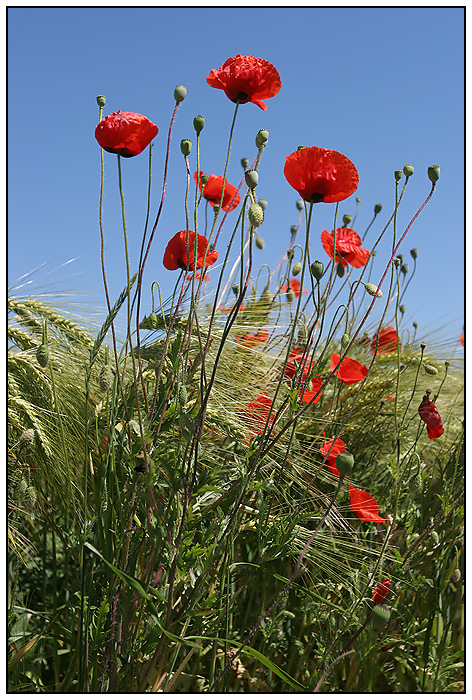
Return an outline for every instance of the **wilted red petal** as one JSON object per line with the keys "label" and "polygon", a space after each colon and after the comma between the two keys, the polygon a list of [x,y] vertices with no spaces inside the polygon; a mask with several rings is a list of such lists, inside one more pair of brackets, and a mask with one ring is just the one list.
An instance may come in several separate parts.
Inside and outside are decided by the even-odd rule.
{"label": "wilted red petal", "polygon": [[212,87],[223,90],[229,99],[234,102],[239,101],[241,105],[250,101],[266,111],[266,104],[262,101],[276,95],[281,87],[280,77],[274,66],[269,61],[251,56],[243,56],[239,54],[234,57],[228,58],[218,70],[212,69],[207,79],[207,83]]}
{"label": "wilted red petal", "polygon": [[251,425],[250,435],[255,436],[261,434],[268,419],[269,418],[269,425],[273,423],[275,417],[273,411],[269,417],[270,407],[271,409],[272,401],[264,391],[262,394],[245,405],[245,406],[242,410],[243,415]]}
{"label": "wilted red petal", "polygon": [[427,431],[429,439],[434,439],[441,436],[444,431],[440,414],[439,414],[434,403],[430,401],[428,395],[424,395],[421,403],[418,409],[418,412],[421,418],[427,425]]}
{"label": "wilted red petal", "polygon": [[379,516],[379,510],[377,500],[367,492],[363,490],[357,489],[349,485],[350,497],[350,508],[356,515],[360,519],[367,522],[385,522],[385,519]]}
{"label": "wilted red petal", "polygon": [[[211,205],[213,207],[220,204],[223,187],[223,176],[218,176],[211,174],[203,187],[202,195]],[[240,195],[236,187],[231,184],[226,180],[224,190],[222,208],[226,211],[232,211],[237,207],[240,201]],[[194,175],[195,182],[197,182],[198,174],[196,171]],[[201,190],[202,188],[202,184],[200,179],[199,184]],[[200,176],[204,174],[203,171],[200,171]]]}
{"label": "wilted red petal", "polygon": [[[363,380],[366,376],[368,372],[368,368],[352,358],[346,357],[341,363],[339,368],[336,372],[336,375],[339,380],[348,385],[356,383]],[[331,372],[335,369],[340,359],[340,355],[334,352],[331,356],[331,363],[330,368]]]}
{"label": "wilted red petal", "polygon": [[203,236],[197,233],[197,259],[195,264],[195,231],[188,231],[188,241],[189,261],[187,261],[187,231],[184,230],[177,233],[169,242],[165,250],[163,262],[165,268],[169,270],[182,269],[187,269],[187,262],[189,262],[188,268],[192,270],[199,269],[214,264],[219,256],[216,250],[210,251],[205,255],[208,245],[208,240]]}
{"label": "wilted red petal", "polygon": [[389,590],[390,586],[390,580],[384,580],[381,584],[375,587],[372,599],[376,605],[381,604],[385,598]]}
{"label": "wilted red petal", "polygon": [[[312,386],[311,390],[305,389],[300,391],[299,396],[302,402],[306,403],[310,403],[320,389],[322,385],[322,381],[320,375],[316,375],[315,377],[311,378]],[[317,403],[321,397],[321,393],[314,399],[313,404]]]}
{"label": "wilted red petal", "polygon": [[126,157],[132,157],[138,155],[149,145],[151,141],[158,133],[158,128],[154,123],[144,116],[138,113],[128,112],[118,111],[107,116],[96,126],[95,133],[95,137],[99,144],[105,151],[117,154]]}
{"label": "wilted red petal", "polygon": [[[337,455],[345,451],[346,449],[345,443],[339,438],[333,440],[327,441],[325,433],[323,431],[324,439],[324,443],[320,450],[323,457],[326,457],[326,463],[331,472],[339,478],[340,474],[336,466],[336,459]],[[331,445],[332,447],[330,452]]]}
{"label": "wilted red petal", "polygon": [[370,346],[371,353],[374,354],[376,349],[377,341],[377,335],[378,337],[378,348],[377,350],[378,354],[385,354],[399,351],[402,348],[395,328],[390,326],[382,329],[377,333],[374,336]]}
{"label": "wilted red petal", "polygon": [[357,170],[351,161],[344,155],[336,151],[312,146],[295,151],[287,157],[284,169],[285,176],[290,185],[296,190],[304,200],[311,202],[321,202],[332,203],[344,200],[357,190],[359,180]]}
{"label": "wilted red petal", "polygon": [[[346,228],[336,228],[336,262],[341,262],[346,269],[348,263],[357,268],[364,267],[370,257],[370,252],[360,247],[361,239],[354,230]],[[332,260],[334,253],[334,230],[330,233],[324,229],[321,234],[321,241],[324,249]]]}

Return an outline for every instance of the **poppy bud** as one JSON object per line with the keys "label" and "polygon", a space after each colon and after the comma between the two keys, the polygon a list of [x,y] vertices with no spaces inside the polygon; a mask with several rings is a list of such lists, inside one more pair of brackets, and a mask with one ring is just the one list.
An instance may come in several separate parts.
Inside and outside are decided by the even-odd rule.
{"label": "poppy bud", "polygon": [[341,338],[341,353],[345,353],[344,352],[349,344],[350,339],[348,334],[346,333],[344,333]]}
{"label": "poppy bud", "polygon": [[252,203],[249,208],[248,213],[249,221],[253,226],[258,227],[263,223],[264,219],[264,212],[261,206],[257,203]]}
{"label": "poppy bud", "polygon": [[387,624],[389,620],[391,615],[390,611],[386,605],[381,604],[379,605],[375,605],[372,611],[372,619],[373,625],[375,630],[379,630]]}
{"label": "poppy bud", "polygon": [[259,300],[261,302],[264,304],[272,304],[272,296],[270,292],[269,285],[267,285],[264,289]]}
{"label": "poppy bud", "polygon": [[440,175],[440,170],[439,166],[435,165],[433,166],[429,166],[428,169],[428,176],[431,182],[434,183],[439,179]]}
{"label": "poppy bud", "polygon": [[288,249],[290,250],[287,250],[287,256],[288,260],[292,260],[294,256],[294,251],[292,249]]}
{"label": "poppy bud", "polygon": [[180,146],[181,152],[184,156],[188,156],[190,154],[192,147],[192,141],[189,139],[182,139],[181,142]]}
{"label": "poppy bud", "polygon": [[402,175],[402,171],[398,169],[394,171],[394,175],[395,179],[397,182],[401,179]]}
{"label": "poppy bud", "polygon": [[232,290],[236,297],[237,296],[239,295],[239,285],[235,284],[234,286],[233,284],[231,288]]}
{"label": "poppy bud", "polygon": [[311,264],[310,269],[311,273],[316,280],[320,281],[324,271],[324,267],[323,263],[318,260]]}
{"label": "poppy bud", "polygon": [[298,262],[293,266],[292,273],[295,277],[296,276],[300,273],[302,268],[302,263],[300,262]]}
{"label": "poppy bud", "polygon": [[337,266],[337,274],[339,278],[342,278],[344,276],[345,272],[345,270],[341,262],[339,262]]}
{"label": "poppy bud", "polygon": [[374,284],[370,283],[363,283],[366,291],[370,295],[374,297],[379,298],[383,296],[382,290],[378,289]]}
{"label": "poppy bud", "polygon": [[301,145],[300,144],[297,148],[297,150],[302,150],[307,148],[307,146]]}
{"label": "poppy bud", "polygon": [[248,167],[249,163],[249,162],[248,158],[242,158],[241,161],[241,166],[242,166],[244,170]]}
{"label": "poppy bud", "polygon": [[[423,341],[420,345],[420,348],[424,351],[426,347],[426,345]],[[428,389],[426,393],[432,393]]]}
{"label": "poppy bud", "polygon": [[297,210],[302,211],[304,207],[304,203],[303,200],[297,200],[296,203]]}
{"label": "poppy bud", "polygon": [[265,129],[260,129],[257,133],[255,142],[258,149],[260,149],[265,146],[268,140],[269,136],[269,131]]}
{"label": "poppy bud", "polygon": [[28,487],[28,486],[27,482],[23,479],[22,479],[19,485],[19,499],[24,501]]}
{"label": "poppy bud", "polygon": [[22,434],[19,439],[18,446],[19,448],[26,447],[33,445],[35,441],[35,436],[36,434],[34,429],[30,428],[25,430]]}
{"label": "poppy bud", "polygon": [[257,248],[261,250],[264,248],[265,244],[264,240],[261,237],[257,235],[255,240]]}
{"label": "poppy bud", "polygon": [[459,568],[456,568],[453,572],[451,576],[451,580],[455,583],[457,583],[460,581],[461,577],[461,572]]}
{"label": "poppy bud", "polygon": [[400,266],[401,262],[401,261],[397,256],[393,261],[395,268],[398,268]]}
{"label": "poppy bud", "polygon": [[405,263],[401,265],[401,272],[406,275],[408,273],[409,269],[409,265]]}
{"label": "poppy bud", "polygon": [[423,481],[422,477],[421,472],[419,472],[413,477],[413,482],[417,491],[421,491],[423,487]]}
{"label": "poppy bud", "polygon": [[341,477],[344,476],[352,471],[354,467],[354,458],[352,454],[347,451],[343,451],[336,456],[336,467],[340,473]]}
{"label": "poppy bud", "polygon": [[416,259],[418,255],[418,252],[416,248],[412,248],[414,249],[411,249],[410,253],[413,259]]}
{"label": "poppy bud", "polygon": [[47,344],[43,343],[37,348],[36,354],[36,358],[41,367],[47,367],[49,360],[49,352]]}
{"label": "poppy bud", "polygon": [[267,206],[268,202],[266,199],[264,199],[262,198],[258,200],[259,207],[260,206],[264,211]]}
{"label": "poppy bud", "polygon": [[209,178],[209,175],[205,174],[202,173],[200,176],[200,180],[203,186],[204,185],[205,185]]}
{"label": "poppy bud", "polygon": [[215,204],[213,207],[213,211],[215,218],[216,218],[220,211],[220,206],[219,204]]}
{"label": "poppy bud", "polygon": [[399,308],[400,313],[403,314],[404,314],[406,310],[406,306],[404,305],[400,305]]}
{"label": "poppy bud", "polygon": [[356,199],[356,203],[359,204],[360,204],[361,200],[361,197],[357,196]]}
{"label": "poppy bud", "polygon": [[152,311],[148,319],[148,321],[150,329],[156,329],[158,325],[158,319],[156,313]]}
{"label": "poppy bud", "polygon": [[204,128],[205,120],[201,115],[199,115],[194,118],[193,123],[194,128],[197,134],[199,134],[202,130]]}
{"label": "poppy bud", "polygon": [[404,259],[404,258],[403,254],[398,254],[397,257],[400,261],[402,264]]}
{"label": "poppy bud", "polygon": [[445,364],[444,362],[446,369],[450,366],[450,362],[449,361],[445,361]]}
{"label": "poppy bud", "polygon": [[185,99],[187,92],[187,88],[182,85],[177,85],[174,91],[174,99],[176,100],[176,104],[181,102]]}
{"label": "poppy bud", "polygon": [[102,366],[100,372],[99,377],[99,381],[100,391],[104,392],[111,388],[113,384],[114,375],[112,370],[110,366],[107,364]]}
{"label": "poppy bud", "polygon": [[344,214],[343,217],[343,222],[346,227],[349,223],[350,223],[352,219],[352,215],[348,214]]}
{"label": "poppy bud", "polygon": [[289,287],[287,290],[286,295],[287,301],[291,303],[295,298],[295,292]]}
{"label": "poppy bud", "polygon": [[29,504],[30,507],[33,507],[35,504],[37,499],[37,495],[35,490],[33,486],[29,486],[26,491],[25,497],[25,501]]}
{"label": "poppy bud", "polygon": [[370,254],[371,257],[375,257],[377,253],[375,250],[372,250]]}
{"label": "poppy bud", "polygon": [[416,321],[412,323],[413,327],[416,329],[418,326],[417,322]]}
{"label": "poppy bud", "polygon": [[382,205],[380,203],[376,203],[374,207],[374,213],[375,215],[379,213],[382,209]]}
{"label": "poppy bud", "polygon": [[247,185],[250,189],[254,189],[257,186],[259,177],[257,171],[253,169],[245,172],[245,180]]}
{"label": "poppy bud", "polygon": [[438,369],[435,367],[431,365],[424,364],[424,369],[428,374],[433,375],[437,375],[438,373]]}
{"label": "poppy bud", "polygon": [[179,388],[178,395],[179,405],[183,406],[187,403],[188,397],[187,389],[186,389],[185,385],[181,384]]}
{"label": "poppy bud", "polygon": [[103,95],[97,95],[96,100],[99,107],[101,107],[105,106],[106,102],[106,97]]}
{"label": "poppy bud", "polygon": [[410,164],[406,164],[403,169],[403,172],[407,178],[414,174],[414,166]]}

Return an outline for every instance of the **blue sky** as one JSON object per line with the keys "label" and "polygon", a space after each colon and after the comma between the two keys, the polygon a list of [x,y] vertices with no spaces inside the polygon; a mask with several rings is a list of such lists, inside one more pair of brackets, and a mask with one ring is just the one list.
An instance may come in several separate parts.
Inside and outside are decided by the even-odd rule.
{"label": "blue sky", "polygon": [[[179,110],[173,135],[167,195],[161,220],[147,266],[145,285],[158,280],[165,295],[172,292],[177,273],[164,270],[161,260],[168,240],[184,226],[185,169],[178,145],[183,137],[195,140],[192,118],[200,113],[207,119],[201,138],[201,165],[207,173],[222,174],[234,104],[205,82],[209,72],[237,53],[256,55],[273,63],[281,76],[282,90],[267,102],[267,112],[249,103],[239,109],[227,180],[237,185],[242,175],[240,157],[255,158],[254,138],[259,128],[267,128],[271,135],[259,169],[258,195],[269,201],[260,233],[267,245],[254,253],[256,267],[266,263],[274,268],[288,247],[291,225],[297,223],[296,193],[283,177],[285,158],[301,144],[335,149],[347,155],[357,167],[361,181],[357,193],[340,205],[339,214],[355,213],[355,196],[362,197],[356,228],[361,236],[371,220],[376,202],[384,207],[364,244],[369,248],[390,216],[394,203],[394,170],[411,162],[415,167],[397,221],[400,235],[430,190],[427,166],[440,164],[441,176],[434,197],[411,229],[401,250],[411,267],[410,248],[418,248],[418,268],[407,292],[405,321],[433,330],[447,324],[442,336],[452,340],[462,332],[464,255],[463,144],[464,87],[463,12],[462,8],[154,8],[11,8],[8,13],[8,164],[9,283],[45,262],[48,266],[35,275],[36,286],[51,282],[50,293],[69,291],[87,316],[88,309],[106,308],[101,277],[98,214],[101,154],[93,133],[98,120],[97,93],[106,95],[105,115],[119,109],[143,113],[160,127],[153,151],[152,219],[159,205],[168,125],[174,104],[173,89],[183,83],[189,91]],[[112,299],[119,295],[126,278],[118,197],[116,156],[105,153],[105,190],[104,213],[107,273]],[[146,207],[147,153],[122,161],[132,268],[138,257]],[[334,205],[316,205],[310,244],[311,258],[329,261],[319,242],[322,229],[332,230]],[[237,214],[231,213],[225,231],[228,238]],[[388,241],[375,259],[387,261]],[[77,259],[61,271],[50,271],[73,257]],[[192,151],[191,168],[196,169]]]}

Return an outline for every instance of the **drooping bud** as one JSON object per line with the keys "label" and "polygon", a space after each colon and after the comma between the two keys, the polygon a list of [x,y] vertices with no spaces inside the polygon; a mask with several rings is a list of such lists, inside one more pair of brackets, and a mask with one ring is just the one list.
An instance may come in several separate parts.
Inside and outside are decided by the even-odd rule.
{"label": "drooping bud", "polygon": [[340,473],[341,477],[349,473],[353,470],[355,461],[353,456],[349,451],[344,451],[336,456],[336,467]]}
{"label": "drooping bud", "polygon": [[296,262],[292,269],[292,273],[295,277],[296,276],[301,272],[302,268],[302,263],[300,262]]}
{"label": "drooping bud", "polygon": [[181,142],[180,146],[181,152],[184,156],[188,156],[190,154],[192,147],[192,141],[189,139],[182,139]]}
{"label": "drooping bud", "polygon": [[99,384],[101,392],[105,392],[110,389],[113,385],[114,376],[112,368],[107,363],[101,367],[99,377]]}
{"label": "drooping bud", "polygon": [[440,167],[436,165],[434,165],[428,167],[428,176],[431,182],[434,183],[439,179],[440,175]]}
{"label": "drooping bud", "polygon": [[423,365],[425,372],[431,375],[437,375],[438,373],[438,369],[432,365],[426,364]]}
{"label": "drooping bud", "polygon": [[403,172],[407,178],[414,174],[414,166],[410,164],[406,164],[403,169]]}
{"label": "drooping bud", "polygon": [[296,234],[298,230],[298,226],[296,225],[292,225],[290,229],[291,234],[294,235]]}
{"label": "drooping bud", "polygon": [[324,266],[323,263],[317,260],[311,264],[310,269],[311,273],[315,279],[319,282],[323,275],[324,270]]}
{"label": "drooping bud", "polygon": [[383,296],[383,294],[382,290],[378,289],[378,287],[371,283],[363,283],[366,291],[370,295],[374,297],[379,298]]}
{"label": "drooping bud", "polygon": [[286,295],[287,301],[291,303],[295,298],[295,292],[289,287],[287,290]]}
{"label": "drooping bud", "polygon": [[264,289],[259,300],[261,302],[264,304],[272,304],[273,299],[270,290],[269,285],[267,285]]}
{"label": "drooping bud", "polygon": [[400,305],[399,308],[400,313],[403,314],[404,314],[406,310],[406,306],[404,305]]}
{"label": "drooping bud", "polygon": [[341,354],[343,354],[348,346],[350,341],[349,335],[346,333],[344,333],[341,338]]}
{"label": "drooping bud", "polygon": [[403,254],[397,254],[397,258],[399,259],[402,264],[404,259],[404,258]]}
{"label": "drooping bud", "polygon": [[345,269],[340,261],[337,266],[337,271],[336,269],[337,275],[340,279],[341,278],[343,277],[345,273]]}
{"label": "drooping bud", "polygon": [[349,223],[350,223],[352,219],[352,215],[348,214],[344,214],[343,217],[343,222],[346,227]]}
{"label": "drooping bud", "polygon": [[174,100],[175,98],[177,104],[181,102],[185,99],[187,92],[187,90],[185,86],[181,85],[177,85],[174,91]]}
{"label": "drooping bud", "polygon": [[394,171],[394,175],[395,179],[397,182],[401,179],[402,175],[402,171],[398,169]]}
{"label": "drooping bud", "polygon": [[261,250],[264,248],[265,244],[264,240],[258,235],[256,235],[255,243],[256,243],[257,248]]}
{"label": "drooping bud", "polygon": [[382,209],[382,205],[380,203],[376,203],[374,207],[374,214],[377,215]]}
{"label": "drooping bud", "polygon": [[262,199],[258,199],[258,203],[260,207],[261,207],[264,211],[267,206],[268,202],[266,199],[260,198]]}
{"label": "drooping bud", "polygon": [[372,611],[372,622],[375,630],[379,630],[387,624],[389,620],[391,615],[390,611],[386,605],[381,604],[379,605],[375,605]]}
{"label": "drooping bud", "polygon": [[456,568],[453,572],[451,576],[451,580],[455,583],[457,583],[460,581],[461,577],[461,572],[459,568]]}
{"label": "drooping bud", "polygon": [[158,325],[158,321],[157,314],[153,311],[152,311],[148,319],[148,321],[150,329],[156,329]]}
{"label": "drooping bud", "polygon": [[106,103],[106,97],[103,95],[97,95],[96,100],[99,107],[104,107]]}
{"label": "drooping bud", "polygon": [[244,170],[248,167],[249,163],[249,162],[248,158],[242,158],[241,161],[241,165]]}
{"label": "drooping bud", "polygon": [[259,177],[257,171],[253,169],[245,172],[245,180],[247,185],[250,189],[254,189],[257,186]]}
{"label": "drooping bud", "polygon": [[401,272],[406,275],[408,273],[409,269],[409,265],[406,263],[405,263],[401,265]]}
{"label": "drooping bud", "polygon": [[269,135],[269,131],[265,129],[260,129],[257,133],[255,143],[256,143],[256,147],[259,149],[263,148],[268,141]]}
{"label": "drooping bud", "polygon": [[205,120],[203,116],[199,115],[197,115],[194,119],[193,121],[193,125],[196,132],[198,134],[201,132],[204,127],[205,123]]}
{"label": "drooping bud", "polygon": [[414,249],[411,249],[410,253],[413,259],[416,259],[418,255],[418,252],[416,248],[412,248]]}
{"label": "drooping bud", "polygon": [[299,211],[302,211],[304,207],[304,203],[303,200],[297,200],[296,202],[296,206]]}
{"label": "drooping bud", "polygon": [[252,203],[249,208],[248,213],[249,221],[253,226],[258,227],[263,223],[264,219],[264,212],[262,207],[257,203]]}

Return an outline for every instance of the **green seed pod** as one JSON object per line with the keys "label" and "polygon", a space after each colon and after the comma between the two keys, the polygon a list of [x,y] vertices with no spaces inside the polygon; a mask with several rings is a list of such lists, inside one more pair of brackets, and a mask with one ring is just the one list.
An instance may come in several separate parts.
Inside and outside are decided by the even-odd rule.
{"label": "green seed pod", "polygon": [[349,335],[346,333],[344,333],[341,338],[341,353],[343,354],[347,347],[348,347],[350,340]]}
{"label": "green seed pod", "polygon": [[239,295],[239,285],[235,284],[234,286],[233,284],[231,288],[232,290],[236,297],[237,296]]}
{"label": "green seed pod", "polygon": [[307,146],[303,145],[299,145],[297,148],[297,150],[302,150],[307,148]]}
{"label": "green seed pod", "polygon": [[287,250],[287,256],[288,260],[293,260],[294,255],[294,251],[292,249],[288,249],[290,250]]}
{"label": "green seed pod", "polygon": [[459,568],[456,568],[453,572],[451,576],[451,580],[455,583],[457,583],[460,581],[461,577],[461,572]]}
{"label": "green seed pod", "polygon": [[269,135],[269,131],[265,129],[260,129],[257,133],[255,141],[257,149],[258,148],[259,149],[263,148],[268,141]]}
{"label": "green seed pod", "polygon": [[353,470],[355,461],[353,456],[349,451],[344,451],[336,456],[336,467],[342,477],[349,473]]}
{"label": "green seed pod", "polygon": [[33,486],[29,486],[26,491],[24,499],[27,504],[31,507],[32,507],[36,504],[37,496],[36,492]]}
{"label": "green seed pod", "polygon": [[376,203],[374,207],[374,214],[377,215],[382,209],[382,205],[380,203]]}
{"label": "green seed pod", "polygon": [[256,243],[257,248],[261,250],[264,248],[265,244],[264,240],[258,235],[256,235],[255,243]]}
{"label": "green seed pod", "polygon": [[187,88],[182,85],[177,85],[174,91],[174,99],[176,100],[176,104],[181,102],[185,99],[187,92]]}
{"label": "green seed pod", "polygon": [[402,273],[406,275],[407,274],[409,270],[409,266],[407,263],[403,263],[400,268]]}
{"label": "green seed pod", "polygon": [[292,273],[295,277],[296,276],[301,272],[302,268],[302,263],[300,262],[296,262],[292,269]]}
{"label": "green seed pod", "polygon": [[440,175],[440,167],[436,165],[432,166],[428,166],[428,176],[431,182],[434,183],[439,179]]}
{"label": "green seed pod", "polygon": [[319,282],[321,279],[323,275],[324,270],[324,266],[322,262],[321,262],[317,260],[311,264],[310,269],[311,273],[315,279]]}
{"label": "green seed pod", "polygon": [[97,95],[96,100],[99,107],[104,107],[106,103],[106,97],[103,95]]}
{"label": "green seed pod", "polygon": [[258,227],[263,223],[264,219],[264,211],[261,206],[257,203],[252,203],[249,208],[248,213],[249,221],[253,226]]}
{"label": "green seed pod", "polygon": [[399,259],[402,264],[404,259],[404,258],[403,254],[397,254],[397,258]]}
{"label": "green seed pod", "polygon": [[259,177],[257,171],[253,169],[245,172],[245,179],[246,183],[249,188],[249,189],[253,189],[257,186]]}
{"label": "green seed pod", "polygon": [[245,171],[249,164],[249,162],[248,158],[242,158],[240,162],[241,162],[241,166]]}
{"label": "green seed pod", "polygon": [[179,403],[182,407],[183,406],[187,403],[188,397],[188,393],[186,388],[185,385],[181,384],[179,388],[178,397]]}
{"label": "green seed pod", "polygon": [[180,145],[181,152],[184,156],[188,156],[190,153],[192,149],[192,141],[189,139],[182,139]]}
{"label": "green seed pod", "polygon": [[304,208],[304,204],[303,200],[297,200],[296,202],[296,206],[297,210],[302,211]]}
{"label": "green seed pod", "polygon": [[406,306],[404,305],[400,305],[399,308],[400,313],[403,314],[404,314],[406,310]]}
{"label": "green seed pod", "polygon": [[296,234],[298,230],[298,226],[296,225],[292,225],[290,229],[291,234],[294,235]]}
{"label": "green seed pod", "polygon": [[291,303],[295,298],[295,292],[289,287],[287,290],[286,295],[287,301]]}
{"label": "green seed pod", "polygon": [[203,116],[199,115],[197,115],[194,119],[193,121],[193,125],[196,132],[198,134],[201,132],[204,127],[205,123],[205,120]]}
{"label": "green seed pod", "polygon": [[381,604],[379,605],[375,605],[372,611],[372,622],[375,630],[379,630],[387,624],[389,620],[391,615],[390,611],[386,605]]}
{"label": "green seed pod", "polygon": [[397,267],[397,270],[401,263],[401,261],[397,256],[395,259],[394,257],[393,263],[395,267],[396,269]]}
{"label": "green seed pod", "polygon": [[346,227],[349,223],[350,223],[352,219],[352,215],[348,214],[344,214],[343,217],[343,222]]}
{"label": "green seed pod", "polygon": [[337,271],[336,269],[337,275],[340,279],[341,278],[343,277],[345,273],[345,269],[341,262],[339,262],[337,266]]}
{"label": "green seed pod", "polygon": [[438,370],[437,368],[433,366],[428,364],[424,364],[423,366],[425,371],[429,374],[432,375],[436,375],[438,374]]}
{"label": "green seed pod", "polygon": [[382,290],[378,289],[374,284],[368,283],[363,283],[368,294],[374,297],[379,298],[383,296]]}
{"label": "green seed pod", "polygon": [[21,435],[18,442],[18,448],[22,448],[31,446],[34,444],[36,437],[36,433],[34,429],[30,428],[24,431]]}
{"label": "green seed pod", "polygon": [[259,207],[260,206],[264,211],[266,208],[268,203],[269,202],[265,199],[262,198],[258,200]]}
{"label": "green seed pod", "polygon": [[414,166],[410,164],[406,164],[403,169],[403,172],[407,178],[414,174]]}
{"label": "green seed pod", "polygon": [[416,259],[418,255],[418,252],[416,248],[412,248],[414,249],[411,249],[410,253],[413,259]]}
{"label": "green seed pod", "polygon": [[105,392],[113,387],[114,376],[113,371],[110,365],[106,364],[101,367],[99,375],[99,384],[101,392]]}
{"label": "green seed pod", "polygon": [[394,175],[395,179],[397,182],[401,179],[402,175],[402,171],[398,169],[394,171]]}
{"label": "green seed pod", "polygon": [[150,329],[156,329],[158,325],[158,319],[156,313],[152,311],[148,319],[148,321]]}
{"label": "green seed pod", "polygon": [[360,204],[361,200],[361,197],[357,196],[356,199],[356,203],[359,204]]}
{"label": "green seed pod", "polygon": [[418,324],[415,320],[412,324],[415,329],[418,327]]}
{"label": "green seed pod", "polygon": [[46,367],[49,362],[49,352],[47,344],[43,343],[37,348],[36,354],[36,358],[41,367]]}

